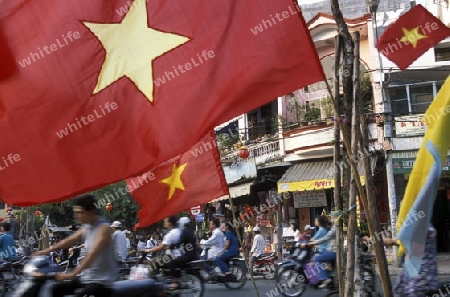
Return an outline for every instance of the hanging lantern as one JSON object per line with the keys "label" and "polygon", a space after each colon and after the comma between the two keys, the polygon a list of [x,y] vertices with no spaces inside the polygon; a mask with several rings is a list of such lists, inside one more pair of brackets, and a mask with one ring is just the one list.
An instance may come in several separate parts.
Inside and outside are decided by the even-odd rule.
{"label": "hanging lantern", "polygon": [[38,210],[37,210],[34,212],[35,216],[42,216],[42,212]]}
{"label": "hanging lantern", "polygon": [[106,208],[105,206],[106,211],[111,212],[113,209],[114,208],[112,204],[111,203],[107,203]]}
{"label": "hanging lantern", "polygon": [[241,146],[239,150],[238,154],[241,159],[245,159],[249,157],[249,152],[246,146]]}

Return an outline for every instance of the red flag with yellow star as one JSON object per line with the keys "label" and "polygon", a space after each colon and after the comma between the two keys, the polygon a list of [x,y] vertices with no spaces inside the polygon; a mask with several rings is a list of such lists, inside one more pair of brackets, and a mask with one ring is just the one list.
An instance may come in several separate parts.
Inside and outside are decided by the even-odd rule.
{"label": "red flag with yellow star", "polygon": [[377,47],[383,55],[396,64],[400,69],[404,70],[423,54],[442,40],[450,36],[450,28],[444,25],[440,20],[435,17],[420,4],[414,7],[404,14],[394,23],[389,26],[382,35],[379,40]]}
{"label": "red flag with yellow star", "polygon": [[138,177],[127,179],[127,185],[131,190],[131,195],[140,205],[142,209],[138,212],[139,222],[137,227],[146,227],[163,219],[171,215],[177,214],[194,206],[203,204],[222,196],[229,194],[227,185],[222,167],[214,133],[210,133],[188,151],[160,165],[143,175]]}
{"label": "red flag with yellow star", "polygon": [[293,0],[224,1],[220,0],[96,0],[15,0],[1,1],[0,14],[0,94],[0,198],[12,205],[28,205],[59,201],[144,172],[186,151],[217,125],[274,100],[279,96],[324,79],[323,71],[303,18]]}

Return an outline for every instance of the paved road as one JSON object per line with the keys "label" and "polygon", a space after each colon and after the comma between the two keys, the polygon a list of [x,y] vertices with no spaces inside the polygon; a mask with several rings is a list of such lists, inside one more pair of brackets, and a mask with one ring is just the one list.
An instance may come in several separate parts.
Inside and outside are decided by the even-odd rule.
{"label": "paved road", "polygon": [[[258,297],[252,285],[251,281],[248,281],[245,286],[241,289],[237,290],[230,290],[222,286],[216,285],[206,285],[206,288],[204,297]],[[260,297],[280,297],[283,296],[276,291],[275,281],[271,280],[255,279],[256,285],[259,291]],[[330,291],[324,290],[316,290],[310,287],[308,287],[302,297],[321,297],[326,295]],[[440,276],[439,280],[442,286],[445,284],[450,284],[450,274],[445,276]],[[47,292],[42,292],[43,294],[41,296],[49,297]],[[13,295],[9,293],[5,296],[10,297]],[[393,278],[393,283],[395,282],[395,278]]]}
{"label": "paved road", "polygon": [[[248,281],[244,288],[239,290],[233,291],[221,286],[215,285],[207,285],[204,297],[231,297],[229,296],[240,297],[242,296],[247,297],[258,297],[250,281]],[[254,280],[259,291],[260,297],[281,297],[281,294],[276,295],[275,286],[275,281],[272,281],[261,279]],[[330,291],[324,290],[316,289],[308,287],[302,297],[321,297],[326,295]],[[444,284],[450,285],[450,274],[445,276],[440,276],[439,280],[442,286],[446,285]],[[395,284],[396,277],[392,277],[393,284]]]}
{"label": "paved road", "polygon": [[[225,297],[236,296],[251,297],[257,297],[256,293],[250,280],[242,289],[238,290],[230,290],[224,287],[217,285],[207,285],[204,297]],[[257,279],[255,282],[259,292],[260,297],[281,297],[282,295],[276,290],[275,281],[271,280]],[[321,297],[326,295],[330,291],[324,290],[315,290],[312,288],[308,288],[302,296],[303,297]]]}

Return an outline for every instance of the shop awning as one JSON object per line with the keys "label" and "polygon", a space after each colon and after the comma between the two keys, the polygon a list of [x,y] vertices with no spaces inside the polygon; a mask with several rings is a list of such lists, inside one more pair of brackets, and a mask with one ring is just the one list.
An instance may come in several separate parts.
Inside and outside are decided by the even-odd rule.
{"label": "shop awning", "polygon": [[[236,198],[242,196],[248,195],[250,194],[251,186],[255,183],[253,180],[252,182],[246,183],[241,184],[229,187],[229,190],[231,198]],[[227,195],[220,197],[210,202],[210,203],[220,201],[229,199],[229,196]]]}
{"label": "shop awning", "polygon": [[[323,160],[325,161],[303,162],[292,165],[278,182],[278,192],[303,191],[317,190],[334,188],[334,182],[335,166],[332,160]],[[361,176],[361,183],[365,183],[363,163],[362,161],[358,163],[358,171]],[[373,171],[376,165],[377,158],[374,156],[370,156],[370,163]],[[342,168],[346,166],[351,166],[347,163],[343,163]]]}
{"label": "shop awning", "polygon": [[234,198],[250,194],[250,189],[254,182],[248,182],[250,183],[246,183],[230,187],[229,186],[229,190],[231,198]]}

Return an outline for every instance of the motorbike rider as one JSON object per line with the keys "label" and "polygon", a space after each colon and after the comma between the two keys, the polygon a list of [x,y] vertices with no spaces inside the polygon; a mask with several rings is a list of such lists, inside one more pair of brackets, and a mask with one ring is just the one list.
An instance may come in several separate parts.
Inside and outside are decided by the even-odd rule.
{"label": "motorbike rider", "polygon": [[[318,253],[314,256],[313,261],[315,262],[315,266],[319,268],[318,278],[321,282],[318,288],[325,288],[331,281],[326,270],[323,268],[327,266],[321,264],[330,261],[334,261],[336,258],[336,248],[337,248],[335,239],[336,233],[336,227],[338,216],[338,212],[332,212],[331,218],[336,220],[332,225],[330,230],[323,236],[316,240],[312,239],[308,244],[318,246]],[[327,247],[323,248],[324,244]]]}
{"label": "motorbike rider", "polygon": [[[178,257],[180,254],[179,249],[176,247],[179,245],[180,241],[181,230],[178,227],[177,220],[176,216],[172,216],[164,219],[164,228],[168,229],[169,231],[164,237],[162,242],[158,246],[150,248],[145,248],[140,250],[140,252],[145,253],[149,253],[153,254],[160,251],[165,251],[165,255],[163,258],[171,257],[172,259]],[[153,265],[160,268],[164,266],[164,260],[162,264],[160,258],[154,258]],[[152,276],[156,272],[152,270]]]}
{"label": "motorbike rider", "polygon": [[300,236],[299,241],[309,241],[311,239],[313,232],[314,229],[315,231],[315,227],[311,227],[310,225],[306,225],[304,228],[304,233]]}
{"label": "motorbike rider", "polygon": [[[200,242],[206,253],[202,256],[204,260],[205,259],[215,259],[219,252],[223,250],[225,243],[225,237],[223,233],[220,228],[220,223],[219,219],[215,218],[209,222],[209,229],[212,235],[206,240],[202,239]],[[213,272],[213,268],[207,263],[204,263],[204,269],[209,273]]]}
{"label": "motorbike rider", "polygon": [[187,217],[183,217],[178,220],[179,227],[181,231],[179,243],[180,255],[171,261],[170,261],[168,265],[170,268],[171,284],[169,287],[170,290],[174,290],[180,287],[178,280],[180,276],[180,272],[175,269],[178,268],[185,268],[190,261],[194,261],[198,259],[197,253],[197,249],[195,236],[193,232],[190,227],[191,220]]}
{"label": "motorbike rider", "polygon": [[[112,292],[111,288],[117,274],[117,264],[114,257],[114,247],[112,241],[109,224],[106,220],[99,215],[99,211],[96,206],[97,200],[93,195],[85,195],[75,199],[73,209],[75,219],[80,221],[84,224],[80,229],[70,236],[47,249],[34,253],[33,256],[45,255],[63,248],[67,248],[79,242],[84,238],[90,242],[86,255],[82,262],[69,273],[58,273],[55,278],[58,282],[52,286],[52,297],[61,297],[72,294],[78,289],[82,289],[76,293],[75,297],[91,296],[99,296],[106,297],[110,296]],[[82,273],[78,280],[78,275]]]}
{"label": "motorbike rider", "polygon": [[[320,215],[322,216],[316,218],[315,221],[315,226],[319,228],[316,234],[310,239],[314,241],[319,239],[326,235],[328,231],[328,224],[329,222],[327,216],[323,215]],[[326,243],[322,243],[322,245],[318,247],[319,253],[322,249],[322,251],[326,249]]]}
{"label": "motorbike rider", "polygon": [[206,253],[207,258],[211,259],[216,257],[219,252],[223,249],[225,243],[224,236],[223,232],[220,229],[220,222],[218,219],[214,219],[209,222],[209,230],[211,231],[211,235],[208,240],[201,240],[200,243],[202,245],[209,248],[207,254]]}
{"label": "motorbike rider", "polygon": [[226,262],[231,258],[236,257],[239,255],[238,245],[238,241],[237,237],[236,232],[233,227],[231,222],[225,223],[225,244],[224,248],[220,251],[215,259],[217,265],[220,269],[224,276],[232,276],[232,272],[229,271],[229,267]]}
{"label": "motorbike rider", "polygon": [[260,233],[260,228],[256,226],[252,229],[255,234],[255,235],[253,239],[253,244],[250,252],[251,256],[249,260],[250,274],[251,275],[253,275],[253,267],[254,263],[260,256],[263,252],[265,244],[265,241],[263,237]]}

